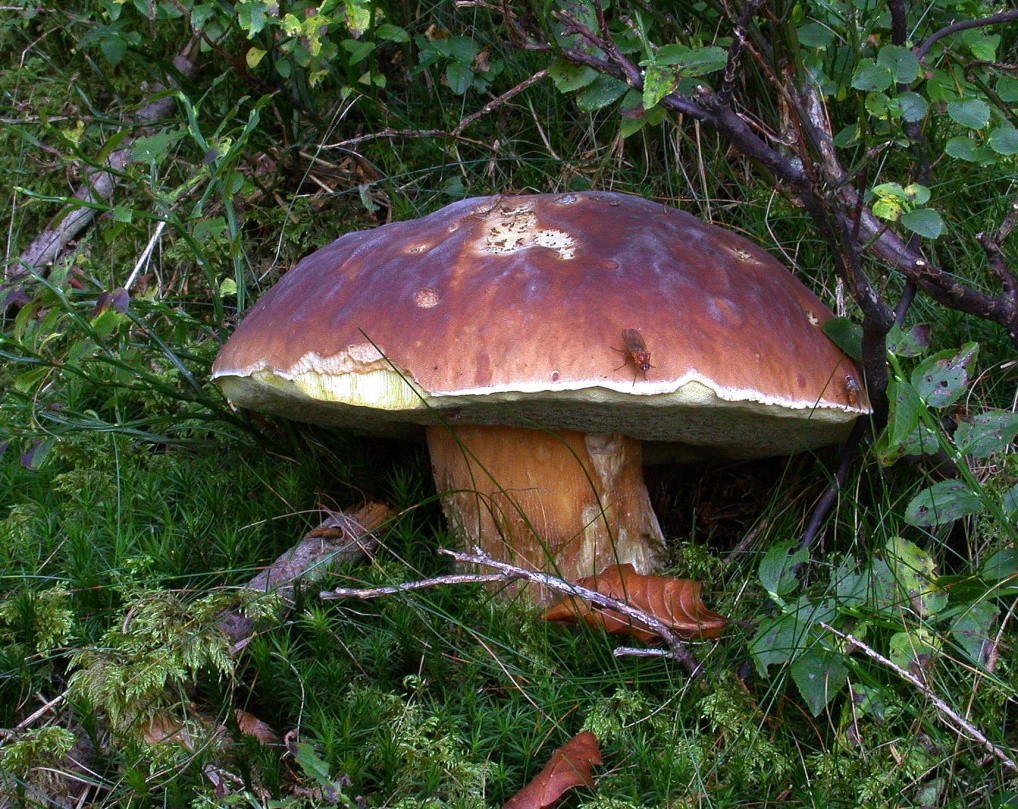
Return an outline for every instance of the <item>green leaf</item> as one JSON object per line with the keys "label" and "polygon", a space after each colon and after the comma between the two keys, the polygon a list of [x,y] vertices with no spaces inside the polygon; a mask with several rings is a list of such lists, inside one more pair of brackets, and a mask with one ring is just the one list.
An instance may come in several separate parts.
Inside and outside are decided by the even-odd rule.
{"label": "green leaf", "polygon": [[893,382],[889,387],[890,410],[887,427],[888,438],[892,446],[898,446],[904,444],[920,425],[920,420],[923,409],[923,403],[919,393],[913,385],[908,382],[902,380]]}
{"label": "green leaf", "polygon": [[1001,410],[991,410],[974,416],[968,420],[959,424],[954,436],[954,440],[959,451],[963,454],[982,459],[1007,450],[1009,445],[1018,435],[1018,413]]}
{"label": "green leaf", "polygon": [[611,104],[617,100],[629,89],[626,83],[606,75],[600,75],[577,96],[577,104],[581,111],[590,112],[599,110]]}
{"label": "green leaf", "polygon": [[826,336],[834,342],[843,352],[856,361],[862,361],[862,327],[847,317],[834,317],[824,323],[822,329]]}
{"label": "green leaf", "polygon": [[909,524],[920,527],[932,527],[949,524],[966,516],[979,513],[983,510],[983,504],[979,494],[971,489],[963,480],[945,480],[937,483],[923,490],[913,498],[906,508],[904,518]]}
{"label": "green leaf", "polygon": [[470,88],[473,82],[474,77],[474,73],[469,64],[464,64],[457,61],[453,61],[447,65],[445,72],[445,79],[450,90],[457,95],[464,95]]}
{"label": "green leaf", "polygon": [[815,718],[820,714],[833,697],[837,695],[846,684],[848,672],[841,655],[831,651],[811,649],[805,652],[792,663],[790,670],[793,679]]}
{"label": "green leaf", "polygon": [[993,640],[994,630],[999,612],[998,607],[988,600],[982,600],[970,606],[951,623],[951,635],[970,661],[981,667],[985,667]]}
{"label": "green leaf", "polygon": [[653,65],[646,68],[643,87],[642,104],[645,109],[651,109],[657,106],[661,100],[675,90],[681,78],[681,73],[674,67]]}
{"label": "green leaf", "polygon": [[773,664],[781,665],[794,659],[812,644],[810,628],[821,621],[829,623],[836,618],[837,613],[833,601],[829,600],[816,604],[804,596],[780,615],[762,623],[750,644],[750,650],[756,667],[761,676],[766,676],[768,667]]}
{"label": "green leaf", "polygon": [[341,46],[350,54],[350,64],[355,65],[367,58],[375,49],[375,43],[368,41],[363,41],[352,39],[346,39],[341,42]]}
{"label": "green leaf", "polygon": [[993,129],[988,136],[987,143],[992,150],[998,154],[1008,156],[1018,154],[1018,129],[1009,125],[1007,126],[1000,126]]}
{"label": "green leaf", "polygon": [[940,612],[947,605],[948,595],[935,584],[936,568],[932,557],[913,543],[899,537],[893,537],[885,547],[888,565],[904,603],[909,605],[916,614],[925,618]]}
{"label": "green leaf", "polygon": [[810,22],[799,27],[797,31],[799,43],[807,47],[820,48],[825,48],[831,45],[835,41],[834,33],[827,27],[815,22]]}
{"label": "green leaf", "polygon": [[797,572],[799,567],[809,560],[809,554],[807,549],[792,550],[796,542],[784,542],[776,545],[769,550],[760,562],[758,574],[761,582],[768,593],[781,604],[782,597],[794,591],[798,586]]}
{"label": "green leaf", "polygon": [[933,659],[939,651],[936,640],[930,632],[922,628],[914,628],[910,630],[898,632],[892,635],[889,641],[889,651],[888,656],[890,660],[903,669],[921,677],[926,670],[932,665]]}
{"label": "green leaf", "polygon": [[912,51],[904,46],[886,45],[879,50],[876,63],[890,71],[894,82],[901,84],[911,84],[918,76],[920,66],[918,60]]}
{"label": "green leaf", "polygon": [[908,122],[917,122],[922,120],[927,116],[929,109],[929,105],[926,99],[917,93],[911,92],[905,92],[896,96],[901,107],[903,119]]}
{"label": "green leaf", "polygon": [[929,208],[919,208],[914,210],[903,213],[900,219],[902,225],[912,231],[925,238],[934,239],[940,236],[944,227],[944,223],[940,215],[936,210]]}
{"label": "green leaf", "polygon": [[376,28],[375,35],[381,40],[386,42],[401,43],[406,43],[410,41],[409,35],[405,29],[399,26],[388,23],[383,23]]}
{"label": "green leaf", "polygon": [[979,162],[981,158],[974,141],[970,138],[966,136],[957,136],[950,139],[945,146],[945,153],[954,158],[968,162]]}
{"label": "green leaf", "polygon": [[968,366],[975,360],[979,348],[977,343],[968,343],[959,351],[949,350],[937,353],[921,362],[912,373],[911,382],[924,402],[930,407],[939,408],[948,406],[959,400],[966,393],[968,382]]}
{"label": "green leaf", "polygon": [[1018,551],[1013,547],[1006,547],[996,552],[987,559],[980,570],[980,575],[988,579],[996,581],[1018,576]]}
{"label": "green leaf", "polygon": [[930,345],[930,326],[923,324],[918,324],[905,331],[895,324],[887,337],[888,350],[894,355],[904,357],[917,357],[926,351]]}
{"label": "green leaf", "polygon": [[1005,516],[1012,521],[1018,520],[1018,483],[1007,491],[1003,496],[1001,506]]}
{"label": "green leaf", "polygon": [[857,66],[852,78],[851,86],[855,89],[867,92],[881,92],[890,88],[893,82],[893,75],[890,69],[883,65],[878,64],[872,59],[866,58],[861,60]]}
{"label": "green leaf", "polygon": [[549,75],[553,80],[558,91],[564,93],[572,92],[588,85],[598,77],[599,73],[590,67],[574,65],[562,59],[555,59],[549,67]]}
{"label": "green leaf", "polygon": [[967,128],[975,130],[981,129],[989,123],[991,112],[987,103],[980,99],[967,97],[948,103],[947,108],[949,117],[957,123]]}
{"label": "green leaf", "polygon": [[245,0],[236,4],[237,21],[248,37],[252,38],[263,30],[266,23],[266,15],[270,8],[270,4],[257,0]]}
{"label": "green leaf", "polygon": [[1018,102],[1018,79],[1004,76],[998,79],[995,90],[997,94],[1003,102],[1010,103]]}

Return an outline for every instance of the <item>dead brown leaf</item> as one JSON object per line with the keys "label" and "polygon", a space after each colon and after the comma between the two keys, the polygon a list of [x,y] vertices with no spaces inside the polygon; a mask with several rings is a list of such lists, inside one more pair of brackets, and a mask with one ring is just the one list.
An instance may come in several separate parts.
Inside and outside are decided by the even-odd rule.
{"label": "dead brown leaf", "polygon": [[[638,574],[631,563],[609,567],[597,575],[581,579],[577,584],[646,612],[669,627],[678,636],[687,640],[697,638],[716,638],[723,632],[730,620],[707,609],[700,598],[701,583],[697,581],[659,576]],[[647,627],[614,610],[593,606],[575,596],[569,596],[545,611],[543,619],[560,623],[575,623],[581,621],[617,634],[627,634],[643,642],[659,641],[659,636]]]}
{"label": "dead brown leaf", "polygon": [[553,752],[543,770],[519,792],[504,805],[503,809],[544,809],[553,805],[569,789],[579,786],[593,787],[591,767],[602,763],[597,740],[592,732],[587,731],[579,734]]}

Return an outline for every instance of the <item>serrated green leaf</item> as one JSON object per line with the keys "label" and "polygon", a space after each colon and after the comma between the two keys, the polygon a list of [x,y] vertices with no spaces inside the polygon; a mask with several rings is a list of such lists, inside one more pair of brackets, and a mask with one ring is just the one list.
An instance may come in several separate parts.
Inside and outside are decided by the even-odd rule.
{"label": "serrated green leaf", "polygon": [[947,108],[949,117],[957,123],[967,128],[975,130],[982,129],[989,123],[991,114],[990,108],[986,102],[977,98],[967,97],[948,103]]}
{"label": "serrated green leaf", "polygon": [[906,92],[898,95],[897,98],[902,110],[902,116],[905,121],[913,123],[923,120],[927,116],[929,109],[929,104],[925,98],[918,94],[913,92]]}
{"label": "serrated green leaf", "polygon": [[889,641],[889,659],[901,668],[919,677],[933,665],[934,659],[939,651],[936,639],[930,632],[923,628],[918,627],[906,631],[898,632],[892,635]]}
{"label": "serrated green leaf", "polygon": [[807,47],[821,48],[825,48],[831,45],[835,41],[834,33],[827,27],[815,22],[811,22],[803,25],[798,28],[797,32],[799,43]]}
{"label": "serrated green leaf", "polygon": [[809,558],[808,549],[800,549],[794,550],[795,543],[791,542],[780,543],[769,549],[760,563],[758,573],[761,582],[768,593],[778,601],[782,601],[782,597],[794,591],[798,586],[797,571]]}
{"label": "serrated green leaf", "polygon": [[900,537],[893,537],[885,546],[888,565],[895,580],[903,604],[907,605],[918,615],[925,618],[938,613],[947,605],[948,595],[935,584],[936,568],[932,556],[911,542]]}
{"label": "serrated green leaf", "polygon": [[981,667],[985,667],[992,644],[999,608],[990,601],[982,600],[970,606],[951,623],[951,635],[970,661]]}
{"label": "serrated green leaf", "polygon": [[909,437],[919,426],[923,405],[922,399],[915,387],[907,381],[901,380],[890,385],[888,389],[890,408],[888,422],[886,429],[892,445],[899,445],[907,441]]}
{"label": "serrated green leaf", "polygon": [[577,96],[577,105],[583,112],[591,112],[599,110],[615,102],[629,89],[626,83],[612,77],[604,75],[600,75]]}
{"label": "serrated green leaf", "polygon": [[1007,76],[1002,76],[997,81],[995,89],[997,94],[1003,102],[1010,103],[1018,102],[1018,79]]}
{"label": "serrated green leaf", "polygon": [[814,717],[820,714],[833,697],[840,693],[847,681],[848,672],[841,655],[831,651],[812,649],[805,652],[792,663],[790,670],[793,679]]}
{"label": "serrated green leaf", "polygon": [[558,91],[564,93],[572,92],[588,85],[594,81],[599,75],[594,69],[586,66],[578,66],[561,59],[555,59],[549,67],[549,75],[553,80]]}
{"label": "serrated green leaf", "polygon": [[995,152],[1000,155],[1009,156],[1018,154],[1018,129],[1009,125],[994,128],[990,133],[987,140],[988,146]]}
{"label": "serrated green leaf", "polygon": [[980,159],[975,142],[970,138],[966,136],[957,136],[949,140],[945,146],[945,153],[954,158],[968,162],[978,162]]}
{"label": "serrated green leaf", "polygon": [[877,64],[888,69],[893,77],[894,82],[901,84],[911,84],[918,76],[920,66],[918,60],[912,51],[905,47],[889,45],[880,48],[876,61]]}
{"label": "serrated green leaf", "polygon": [[644,79],[642,102],[644,109],[653,109],[666,96],[675,90],[680,80],[680,73],[675,67],[653,65],[646,68]]}
{"label": "serrated green leaf", "polygon": [[877,64],[873,59],[865,58],[860,61],[853,74],[851,86],[855,89],[867,92],[881,92],[890,88],[893,83],[893,74],[887,67]]}
{"label": "serrated green leaf", "polygon": [[906,508],[904,518],[909,524],[920,527],[932,527],[949,524],[966,516],[979,513],[983,510],[983,504],[979,494],[971,489],[965,482],[958,480],[945,480],[937,483],[923,490],[913,498]]}
{"label": "serrated green leaf", "polygon": [[925,352],[930,347],[930,327],[925,324],[918,324],[905,331],[895,324],[887,337],[888,351],[897,356],[904,357],[916,357]]}
{"label": "serrated green leaf", "polygon": [[1001,410],[991,410],[974,416],[958,425],[953,438],[960,453],[981,459],[1005,451],[1018,434],[1018,413]]}
{"label": "serrated green leaf", "polygon": [[936,210],[928,208],[919,208],[914,210],[903,213],[900,219],[902,225],[912,231],[925,238],[934,239],[938,238],[943,231],[944,223],[940,215]]}
{"label": "serrated green leaf", "polygon": [[406,43],[410,41],[409,35],[405,29],[399,26],[388,23],[383,23],[376,28],[376,36],[383,41],[397,43]]}
{"label": "serrated green leaf", "polygon": [[446,66],[445,75],[446,82],[450,90],[457,95],[463,95],[469,90],[472,85],[474,77],[474,73],[469,64],[465,64],[457,61],[453,61]]}
{"label": "serrated green leaf", "polygon": [[950,350],[940,352],[922,361],[912,373],[911,382],[924,402],[931,407],[938,408],[951,405],[966,393],[968,382],[968,366],[978,357],[978,343],[967,343],[960,351]]}
{"label": "serrated green leaf", "polygon": [[761,676],[766,676],[768,667],[773,664],[781,665],[795,659],[800,654],[812,643],[811,628],[821,621],[829,623],[836,618],[837,613],[835,605],[831,599],[816,604],[807,597],[803,596],[790,606],[779,616],[762,622],[750,644],[750,651],[757,669]]}

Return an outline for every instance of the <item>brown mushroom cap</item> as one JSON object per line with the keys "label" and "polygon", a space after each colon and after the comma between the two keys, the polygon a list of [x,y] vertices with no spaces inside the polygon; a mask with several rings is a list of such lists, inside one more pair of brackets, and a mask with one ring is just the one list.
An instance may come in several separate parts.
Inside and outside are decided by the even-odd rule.
{"label": "brown mushroom cap", "polygon": [[[820,327],[833,313],[766,251],[745,239],[665,205],[618,193],[587,192],[466,199],[422,218],[349,234],[304,259],[255,305],[220,352],[212,376],[235,404],[307,421],[399,434],[404,424],[502,424],[628,435],[641,440],[676,442],[739,458],[791,453],[841,440],[857,417],[869,411],[859,370],[825,335]],[[642,373],[624,353],[623,330],[637,329],[650,353],[650,367]]]}

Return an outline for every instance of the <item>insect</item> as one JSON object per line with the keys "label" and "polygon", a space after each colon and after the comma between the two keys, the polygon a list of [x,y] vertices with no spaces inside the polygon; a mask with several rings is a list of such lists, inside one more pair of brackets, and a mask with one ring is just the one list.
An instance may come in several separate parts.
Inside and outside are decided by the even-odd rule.
{"label": "insect", "polygon": [[625,329],[621,332],[624,345],[623,349],[613,348],[625,356],[625,361],[614,370],[624,367],[630,360],[637,370],[634,376],[634,385],[636,380],[636,374],[643,373],[645,379],[648,370],[654,367],[650,362],[650,353],[640,331],[636,329]]}

